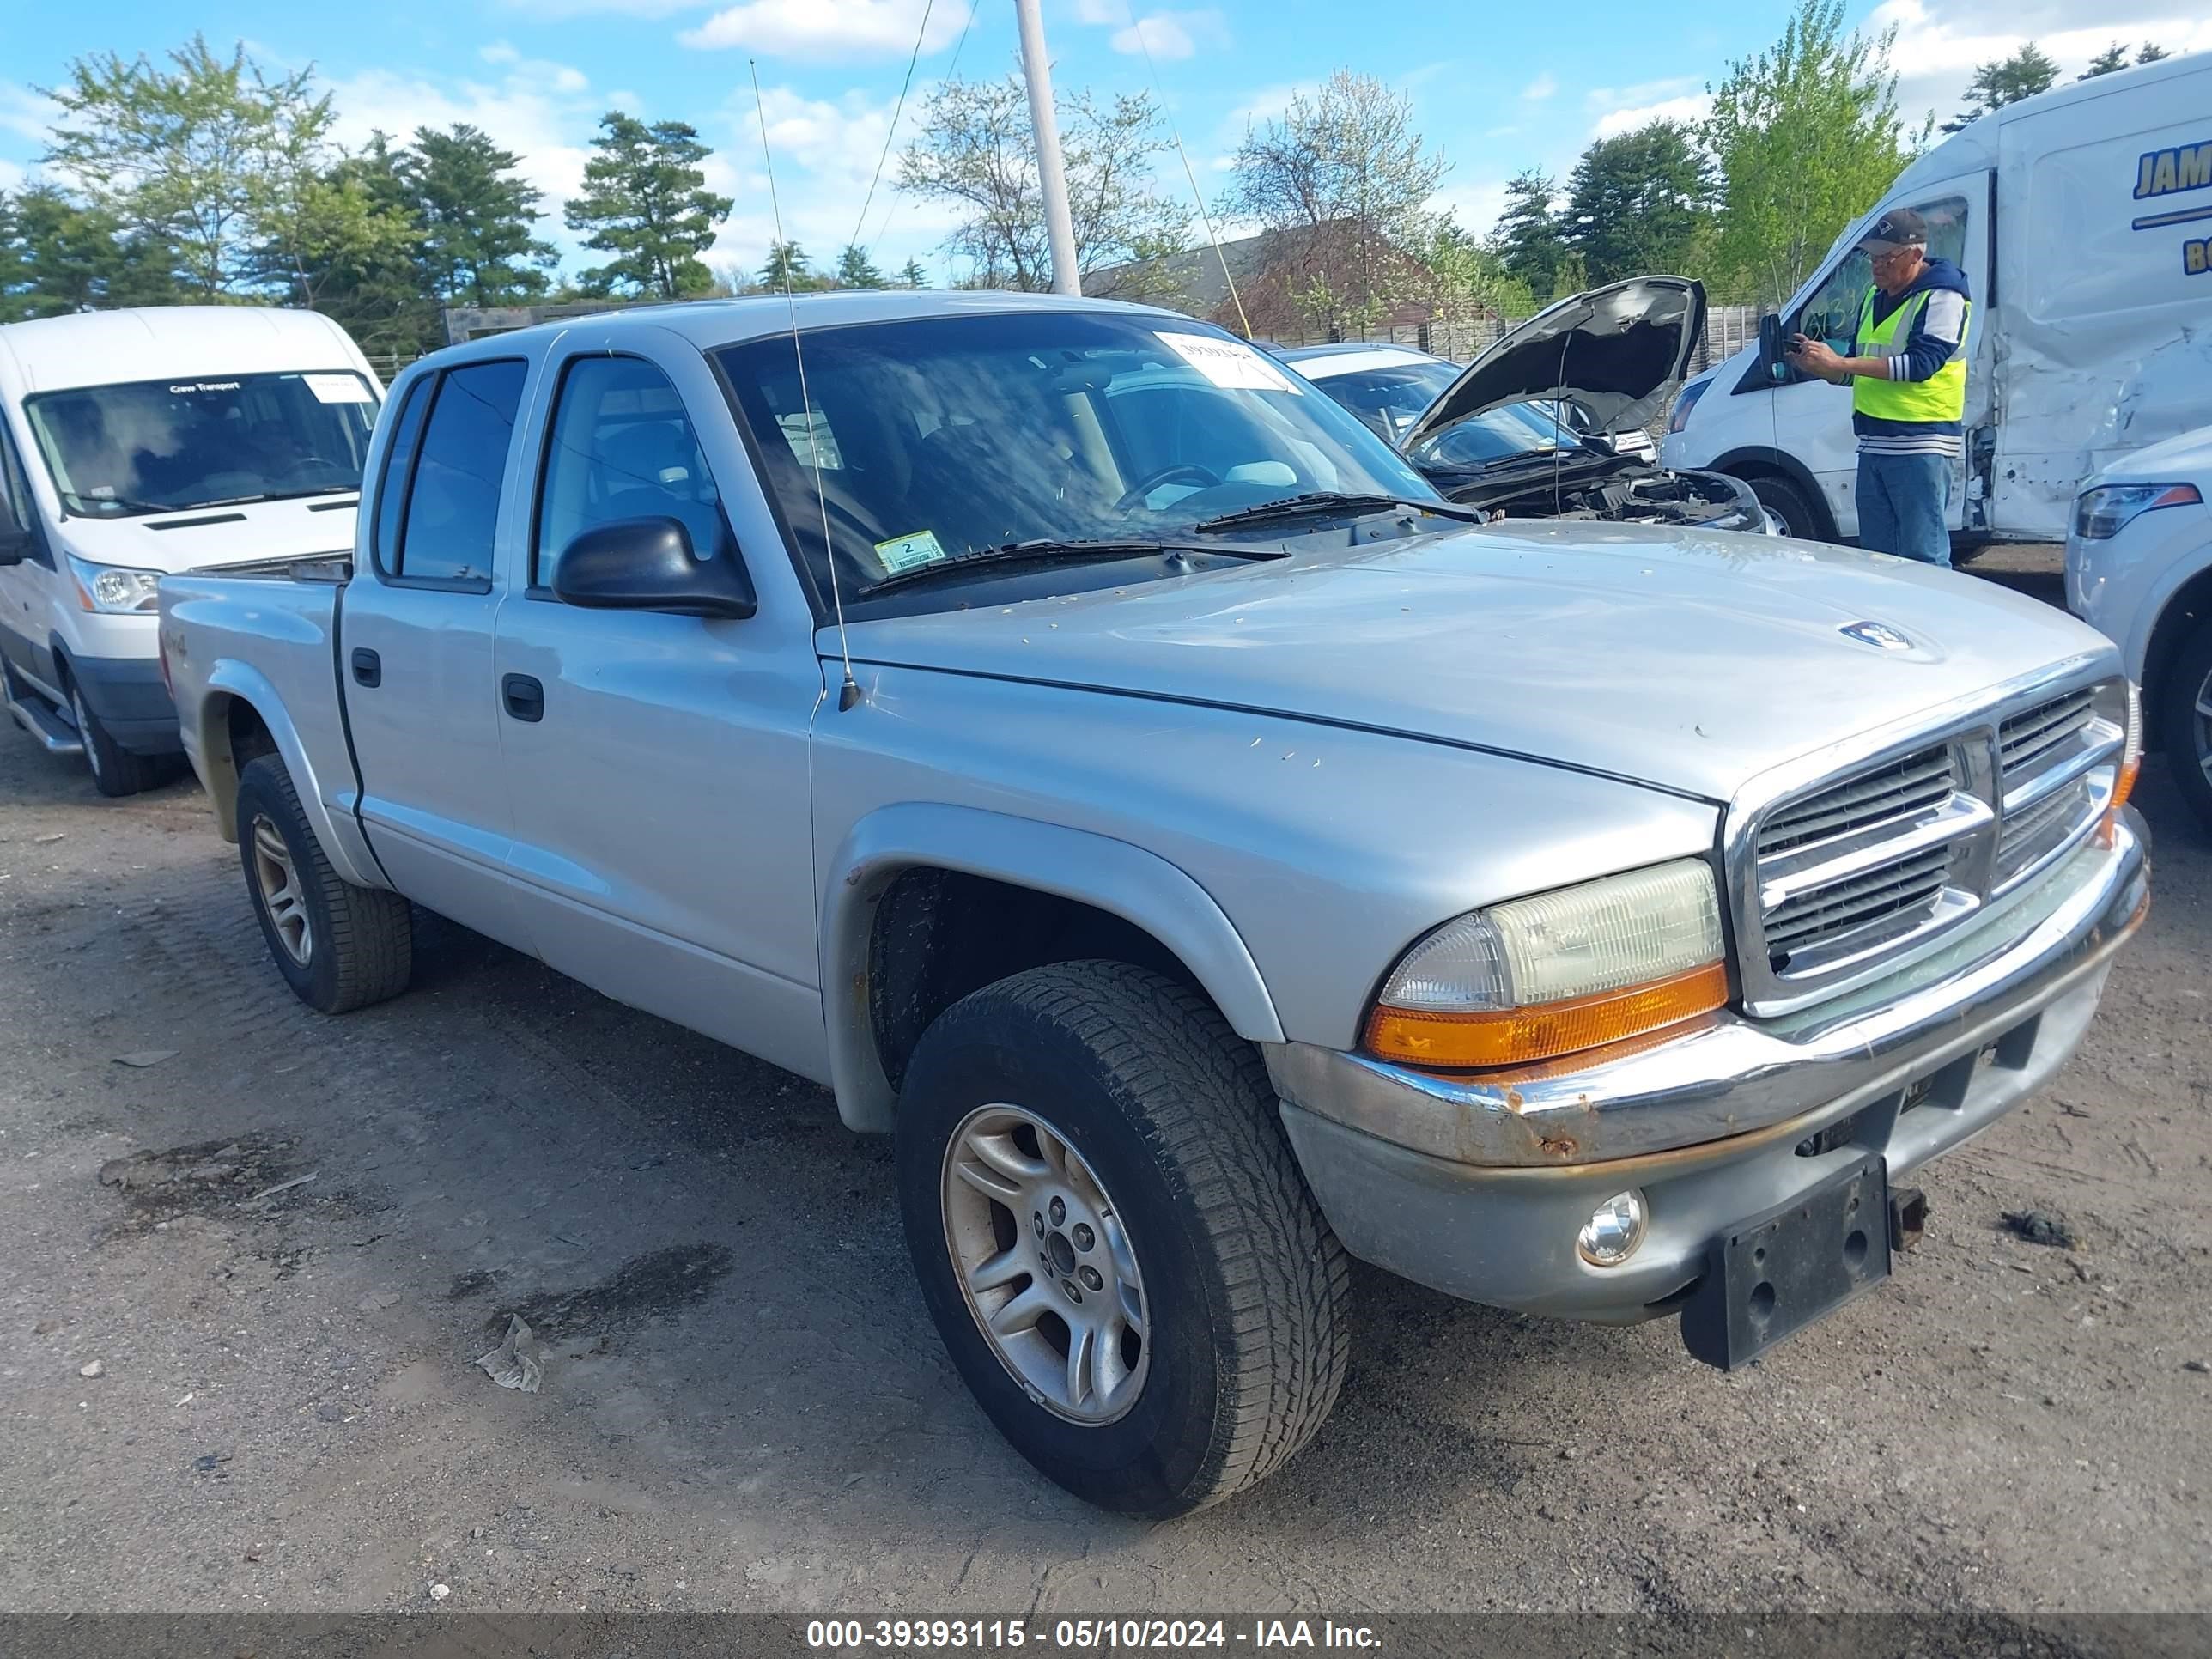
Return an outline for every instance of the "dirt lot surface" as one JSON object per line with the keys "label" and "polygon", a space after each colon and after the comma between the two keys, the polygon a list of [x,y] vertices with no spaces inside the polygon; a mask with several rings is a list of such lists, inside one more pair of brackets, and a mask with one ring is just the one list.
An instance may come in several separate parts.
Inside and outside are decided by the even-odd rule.
{"label": "dirt lot surface", "polygon": [[[951,1373],[909,1280],[885,1145],[848,1135],[816,1088],[590,993],[450,927],[426,930],[413,991],[380,1009],[325,1020],[296,1005],[266,961],[234,861],[189,781],[118,804],[9,729],[0,759],[0,1608],[329,1610],[446,1607],[996,1613],[1516,1609],[2205,1609],[2212,1512],[2212,1033],[2207,1027],[2212,852],[2154,764],[2140,797],[2157,837],[2153,918],[2119,964],[2087,1048],[2050,1091],[1928,1175],[1932,1229],[1893,1283],[1732,1376],[1691,1363],[1672,1325],[1579,1329],[1480,1310],[1363,1272],[1352,1377],[1322,1437],[1272,1483],[1202,1516],[1151,1528],[1090,1511],[1038,1479],[985,1423]],[[549,1336],[542,1392],[501,1390],[474,1364],[516,1310]],[[2040,1246],[2002,1229],[2002,1212],[2063,1215],[2077,1243]],[[1999,579],[2048,586],[2031,563]]]}

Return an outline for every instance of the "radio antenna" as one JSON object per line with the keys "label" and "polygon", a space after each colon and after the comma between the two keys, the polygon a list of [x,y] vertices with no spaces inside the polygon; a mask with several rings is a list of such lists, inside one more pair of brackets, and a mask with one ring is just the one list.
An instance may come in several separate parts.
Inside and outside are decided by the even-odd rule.
{"label": "radio antenna", "polygon": [[842,605],[836,550],[831,538],[821,460],[823,434],[811,404],[806,380],[793,289],[791,255],[783,234],[765,116],[756,60],[749,59],[771,203],[776,260],[781,268],[808,445],[809,459],[815,485],[843,674],[838,701],[840,712],[850,710],[862,700],[862,691],[854,676]]}
{"label": "radio antenna", "polygon": [[1192,192],[1195,207],[1219,266],[1227,290],[1237,312],[1243,336],[1252,338],[1252,329],[1219,238],[1170,110],[1148,43],[1146,30],[1135,16],[1130,0],[1123,0],[1123,12],[1145,57],[1155,91],[1159,98],[1161,112],[1169,127],[1170,137]]}

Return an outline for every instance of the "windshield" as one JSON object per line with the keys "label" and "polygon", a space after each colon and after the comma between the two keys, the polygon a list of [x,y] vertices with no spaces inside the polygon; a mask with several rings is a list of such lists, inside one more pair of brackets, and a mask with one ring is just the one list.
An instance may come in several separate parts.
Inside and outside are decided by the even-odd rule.
{"label": "windshield", "polygon": [[43,393],[26,399],[25,412],[63,502],[71,514],[122,517],[236,502],[358,489],[377,405],[370,383],[356,373],[344,371],[284,373],[116,384]]}
{"label": "windshield", "polygon": [[909,570],[1015,543],[1189,538],[1200,522],[1261,503],[1321,490],[1439,501],[1431,487],[1346,411],[1242,341],[1199,325],[1103,312],[1048,311],[943,317],[807,331],[802,340],[811,425],[788,335],[728,347],[717,355],[761,453],[763,475],[818,583],[827,577],[822,526],[825,502],[840,580],[848,599]]}
{"label": "windshield", "polygon": [[1394,445],[1399,444],[1429,406],[1460,377],[1461,368],[1444,362],[1398,363],[1372,368],[1322,374],[1328,357],[1305,361],[1291,360],[1292,367],[1314,376],[1313,383]]}
{"label": "windshield", "polygon": [[1551,453],[1558,450],[1583,448],[1582,440],[1540,404],[1527,402],[1510,404],[1460,421],[1420,442],[1410,453],[1417,466],[1449,470],[1478,469],[1495,460],[1519,455]]}

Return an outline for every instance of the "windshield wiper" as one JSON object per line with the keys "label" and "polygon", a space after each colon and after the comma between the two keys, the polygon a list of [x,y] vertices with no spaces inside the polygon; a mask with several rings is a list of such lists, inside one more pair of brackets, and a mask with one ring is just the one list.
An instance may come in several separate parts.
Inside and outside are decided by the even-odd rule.
{"label": "windshield wiper", "polygon": [[1399,507],[1470,522],[1482,522],[1475,513],[1440,501],[1425,501],[1383,495],[1317,490],[1262,502],[1200,522],[1193,528],[1201,533],[1327,514],[1378,512]]}
{"label": "windshield wiper", "polygon": [[[1182,548],[1168,542],[1142,538],[1103,538],[1093,539],[1030,538],[960,554],[890,574],[863,589],[860,597],[866,598],[945,575],[962,573],[984,564],[1093,561],[1182,552],[1209,554],[1236,550]],[[1272,550],[1252,556],[1274,556]]]}
{"label": "windshield wiper", "polygon": [[170,504],[158,504],[121,496],[88,497],[71,492],[64,492],[75,510],[82,516],[98,518],[115,516],[100,509],[114,507],[124,509],[126,514],[135,515],[187,511],[191,509]]}

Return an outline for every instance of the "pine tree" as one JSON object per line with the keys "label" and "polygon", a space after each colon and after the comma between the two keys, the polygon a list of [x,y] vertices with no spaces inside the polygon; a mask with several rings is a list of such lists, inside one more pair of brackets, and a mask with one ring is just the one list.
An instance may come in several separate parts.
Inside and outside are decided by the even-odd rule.
{"label": "pine tree", "polygon": [[1553,207],[1559,189],[1555,180],[1534,167],[1513,178],[1506,186],[1506,204],[1490,237],[1490,246],[1508,274],[1526,284],[1534,295],[1540,296],[1553,294],[1567,252]]}
{"label": "pine tree", "polygon": [[899,280],[903,286],[911,289],[921,289],[928,286],[927,274],[917,261],[910,258],[901,271]]}
{"label": "pine tree", "polygon": [[836,283],[839,287],[858,289],[878,289],[887,286],[883,274],[874,264],[865,249],[857,244],[846,246],[840,256],[836,274]]}
{"label": "pine tree", "polygon": [[668,301],[703,294],[712,288],[714,276],[698,257],[714,243],[717,222],[728,216],[733,201],[708,191],[700,165],[712,152],[689,124],[670,120],[647,125],[620,111],[610,111],[602,119],[585,173],[585,194],[565,203],[564,219],[569,229],[589,232],[585,246],[616,256],[605,264],[583,270],[579,283],[587,294],[627,293]]}

